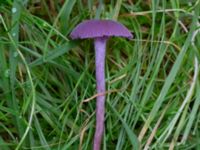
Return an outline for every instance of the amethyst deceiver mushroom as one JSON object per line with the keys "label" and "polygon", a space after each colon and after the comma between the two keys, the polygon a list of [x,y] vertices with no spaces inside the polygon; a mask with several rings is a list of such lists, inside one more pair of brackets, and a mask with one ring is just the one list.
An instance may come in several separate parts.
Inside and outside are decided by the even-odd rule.
{"label": "amethyst deceiver mushroom", "polygon": [[95,58],[96,72],[97,92],[99,94],[101,93],[101,95],[97,96],[96,105],[96,129],[94,137],[93,150],[100,150],[102,138],[104,130],[104,125],[105,99],[105,95],[103,94],[102,93],[105,93],[105,61],[106,47],[106,43],[107,39],[111,36],[116,36],[128,38],[132,38],[132,34],[130,32],[126,27],[119,23],[115,21],[109,20],[87,20],[77,25],[71,33],[70,36],[73,39],[81,39],[92,38],[94,39],[95,51]]}

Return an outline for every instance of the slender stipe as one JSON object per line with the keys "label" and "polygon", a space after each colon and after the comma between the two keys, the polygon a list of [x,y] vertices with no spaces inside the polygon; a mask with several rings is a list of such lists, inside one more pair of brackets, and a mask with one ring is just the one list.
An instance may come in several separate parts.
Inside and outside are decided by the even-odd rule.
{"label": "slender stipe", "polygon": [[[103,38],[96,38],[95,41],[95,57],[96,73],[97,89],[97,93],[104,93],[105,91],[105,60],[106,46],[106,42],[107,38],[101,37]],[[98,96],[96,100],[96,128],[95,133],[93,146],[93,150],[100,150],[102,138],[104,130],[104,123],[105,105],[105,95],[100,95],[102,96]]]}

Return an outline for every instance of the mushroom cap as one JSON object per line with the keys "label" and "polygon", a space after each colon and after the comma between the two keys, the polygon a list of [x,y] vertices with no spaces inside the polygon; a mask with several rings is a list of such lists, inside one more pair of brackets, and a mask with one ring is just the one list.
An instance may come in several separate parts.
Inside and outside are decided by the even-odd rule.
{"label": "mushroom cap", "polygon": [[111,20],[87,20],[77,25],[73,30],[70,35],[71,38],[74,39],[79,39],[94,38],[107,37],[114,36],[118,36],[127,38],[131,38],[133,37],[131,33],[125,26],[118,22]]}

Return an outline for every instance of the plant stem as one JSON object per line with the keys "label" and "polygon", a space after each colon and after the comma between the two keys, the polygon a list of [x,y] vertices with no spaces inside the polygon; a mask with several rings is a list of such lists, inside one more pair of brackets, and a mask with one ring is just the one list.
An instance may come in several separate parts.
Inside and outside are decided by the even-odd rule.
{"label": "plant stem", "polygon": [[[103,37],[101,38],[96,38],[94,42],[95,42],[95,57],[96,73],[97,91],[98,94],[106,92],[105,91],[105,60],[106,46],[106,42],[107,38]],[[100,95],[102,96],[98,96],[96,100],[96,130],[95,132],[93,150],[100,150],[101,146],[101,143],[104,130],[104,122],[105,104],[105,95]]]}

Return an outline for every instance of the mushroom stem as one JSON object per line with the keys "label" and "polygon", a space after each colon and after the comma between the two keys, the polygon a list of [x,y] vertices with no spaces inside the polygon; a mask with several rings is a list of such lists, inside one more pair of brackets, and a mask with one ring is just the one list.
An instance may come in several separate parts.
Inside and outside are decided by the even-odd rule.
{"label": "mushroom stem", "polygon": [[[106,37],[102,37],[100,38],[95,38],[95,42],[94,40],[95,46],[95,60],[96,70],[97,92],[98,94],[106,92],[105,91],[105,62],[106,44],[107,39]],[[105,104],[105,95],[101,95],[97,97],[96,102],[96,128],[95,133],[93,146],[93,150],[100,150],[101,146],[101,143],[104,130],[104,122]]]}

